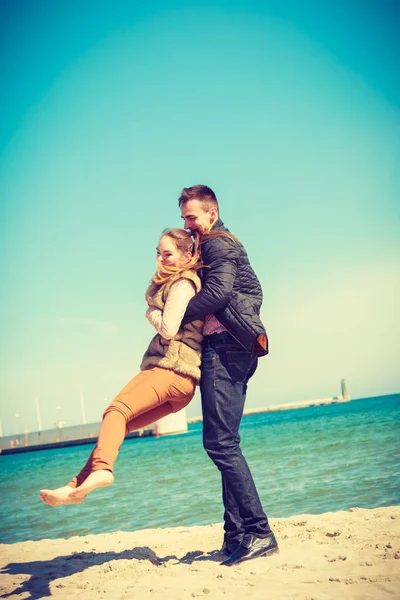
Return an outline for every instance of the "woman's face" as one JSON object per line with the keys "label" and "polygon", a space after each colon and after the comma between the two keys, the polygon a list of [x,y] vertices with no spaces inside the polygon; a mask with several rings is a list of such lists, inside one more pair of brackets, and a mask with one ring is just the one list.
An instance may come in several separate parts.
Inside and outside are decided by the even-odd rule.
{"label": "woman's face", "polygon": [[[180,250],[176,246],[173,240],[169,236],[165,236],[161,238],[157,247],[157,265],[178,266],[187,258],[185,254]],[[190,258],[190,253],[187,253],[189,256]]]}

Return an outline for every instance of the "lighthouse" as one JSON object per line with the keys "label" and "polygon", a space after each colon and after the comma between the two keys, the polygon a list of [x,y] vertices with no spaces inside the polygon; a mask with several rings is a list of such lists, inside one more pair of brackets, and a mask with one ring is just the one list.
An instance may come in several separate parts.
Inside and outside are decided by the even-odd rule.
{"label": "lighthouse", "polygon": [[342,397],[342,401],[350,401],[350,397],[348,392],[347,390],[346,381],[345,379],[341,379],[341,385]]}

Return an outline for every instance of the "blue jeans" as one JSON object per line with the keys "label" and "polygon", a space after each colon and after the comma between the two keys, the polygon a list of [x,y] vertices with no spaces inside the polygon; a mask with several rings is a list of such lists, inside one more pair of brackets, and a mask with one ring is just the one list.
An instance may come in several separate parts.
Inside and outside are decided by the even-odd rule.
{"label": "blue jeans", "polygon": [[203,442],[206,452],[220,471],[222,479],[222,493],[225,510],[224,517],[225,539],[229,541],[240,541],[245,533],[251,533],[263,537],[271,531],[249,468],[240,448],[239,428],[243,412],[248,381],[257,368],[258,357],[246,350],[227,332],[204,337],[200,383],[203,417]]}

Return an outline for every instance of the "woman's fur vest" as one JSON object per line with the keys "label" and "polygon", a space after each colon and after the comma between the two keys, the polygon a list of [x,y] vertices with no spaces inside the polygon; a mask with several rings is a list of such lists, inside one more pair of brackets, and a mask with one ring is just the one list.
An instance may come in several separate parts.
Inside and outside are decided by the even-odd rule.
{"label": "woman's fur vest", "polygon": [[[155,366],[173,370],[180,374],[192,376],[196,381],[200,381],[200,373],[203,321],[197,320],[181,326],[172,340],[165,340],[160,334],[156,334],[152,340],[143,358],[141,365],[141,370]],[[171,286],[180,279],[187,279],[193,282],[197,293],[201,288],[201,283],[197,274],[191,269],[172,276],[166,283],[159,285],[152,282],[146,292],[146,299],[149,305],[163,310]]]}

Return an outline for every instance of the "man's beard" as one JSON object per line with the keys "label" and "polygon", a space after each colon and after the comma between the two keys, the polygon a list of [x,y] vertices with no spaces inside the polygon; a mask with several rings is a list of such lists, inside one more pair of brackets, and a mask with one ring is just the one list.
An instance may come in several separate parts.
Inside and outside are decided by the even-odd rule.
{"label": "man's beard", "polygon": [[197,225],[195,229],[190,229],[191,234],[194,235],[197,231],[200,235],[200,236],[204,234],[205,230],[205,228],[201,225]]}

